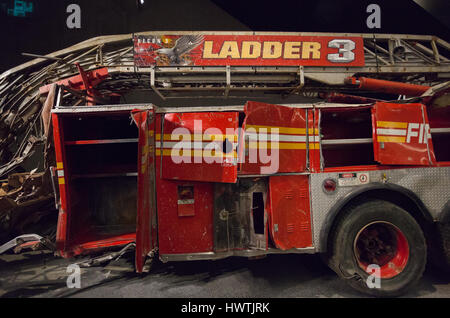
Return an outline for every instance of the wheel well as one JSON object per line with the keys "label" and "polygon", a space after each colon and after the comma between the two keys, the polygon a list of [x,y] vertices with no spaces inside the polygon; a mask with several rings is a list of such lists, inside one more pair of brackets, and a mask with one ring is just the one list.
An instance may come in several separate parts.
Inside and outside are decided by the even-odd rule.
{"label": "wheel well", "polygon": [[335,211],[333,220],[326,235],[326,240],[324,243],[328,251],[333,241],[333,235],[337,224],[340,219],[345,216],[345,212],[348,207],[351,206],[359,205],[370,200],[383,200],[394,204],[400,207],[412,215],[421,228],[428,243],[432,238],[433,220],[429,212],[420,200],[412,193],[405,193],[401,191],[380,188],[382,189],[373,189],[358,194],[350,198]]}

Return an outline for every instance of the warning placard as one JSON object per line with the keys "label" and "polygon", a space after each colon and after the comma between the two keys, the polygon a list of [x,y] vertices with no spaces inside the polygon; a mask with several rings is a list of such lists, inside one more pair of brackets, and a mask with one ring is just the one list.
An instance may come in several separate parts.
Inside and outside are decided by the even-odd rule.
{"label": "warning placard", "polygon": [[354,186],[366,184],[370,182],[369,179],[369,174],[367,173],[340,173],[339,176],[338,181],[338,185],[343,187],[348,186]]}

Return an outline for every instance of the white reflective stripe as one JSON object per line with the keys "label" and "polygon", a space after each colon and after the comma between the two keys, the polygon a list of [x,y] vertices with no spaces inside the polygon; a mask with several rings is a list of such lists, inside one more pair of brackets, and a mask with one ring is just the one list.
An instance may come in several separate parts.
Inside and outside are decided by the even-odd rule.
{"label": "white reflective stripe", "polygon": [[[197,141],[193,142],[185,141],[174,141],[176,142],[170,141],[164,141],[163,146],[164,149],[171,149],[176,146],[178,150],[179,149],[189,150],[192,149],[202,149],[206,148],[206,146],[210,145],[208,149],[212,149],[215,148],[219,150],[222,150],[223,145],[223,141],[212,142],[210,141],[203,142]],[[155,147],[160,149],[161,148],[161,144],[160,140],[155,142]],[[235,148],[237,147],[238,143],[232,143],[233,147]]]}
{"label": "white reflective stripe", "polygon": [[60,177],[64,177],[64,170],[57,170],[57,176]]}
{"label": "white reflective stripe", "polygon": [[[283,141],[288,142],[306,142],[306,135],[288,135],[278,134],[278,141],[283,142]],[[260,133],[246,132],[246,133],[250,138],[250,140],[254,140],[255,142],[258,138],[261,141],[266,141],[264,140],[270,141],[272,137],[274,140],[276,139],[275,134],[264,134]],[[308,137],[310,142],[314,142],[315,140],[315,136],[313,135]]]}
{"label": "white reflective stripe", "polygon": [[407,131],[405,130],[407,129],[393,129],[377,128],[377,135],[382,135],[399,136],[406,136]]}

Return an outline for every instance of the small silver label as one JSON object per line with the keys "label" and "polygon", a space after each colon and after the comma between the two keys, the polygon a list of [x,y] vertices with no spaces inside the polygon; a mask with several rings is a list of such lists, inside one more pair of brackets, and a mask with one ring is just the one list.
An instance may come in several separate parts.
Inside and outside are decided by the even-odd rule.
{"label": "small silver label", "polygon": [[184,200],[178,200],[178,205],[194,204],[194,199],[186,199]]}

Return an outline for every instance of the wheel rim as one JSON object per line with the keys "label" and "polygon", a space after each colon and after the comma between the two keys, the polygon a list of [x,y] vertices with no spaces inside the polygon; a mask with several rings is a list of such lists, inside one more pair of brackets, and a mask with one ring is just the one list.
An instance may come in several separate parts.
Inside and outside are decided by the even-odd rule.
{"label": "wheel rim", "polygon": [[[406,266],[409,258],[409,247],[407,239],[400,229],[388,222],[379,221],[368,224],[360,230],[354,241],[354,252],[359,266],[365,271],[369,273],[385,279],[394,277],[402,272]],[[375,264],[380,267],[380,271],[373,273],[368,265]]]}

